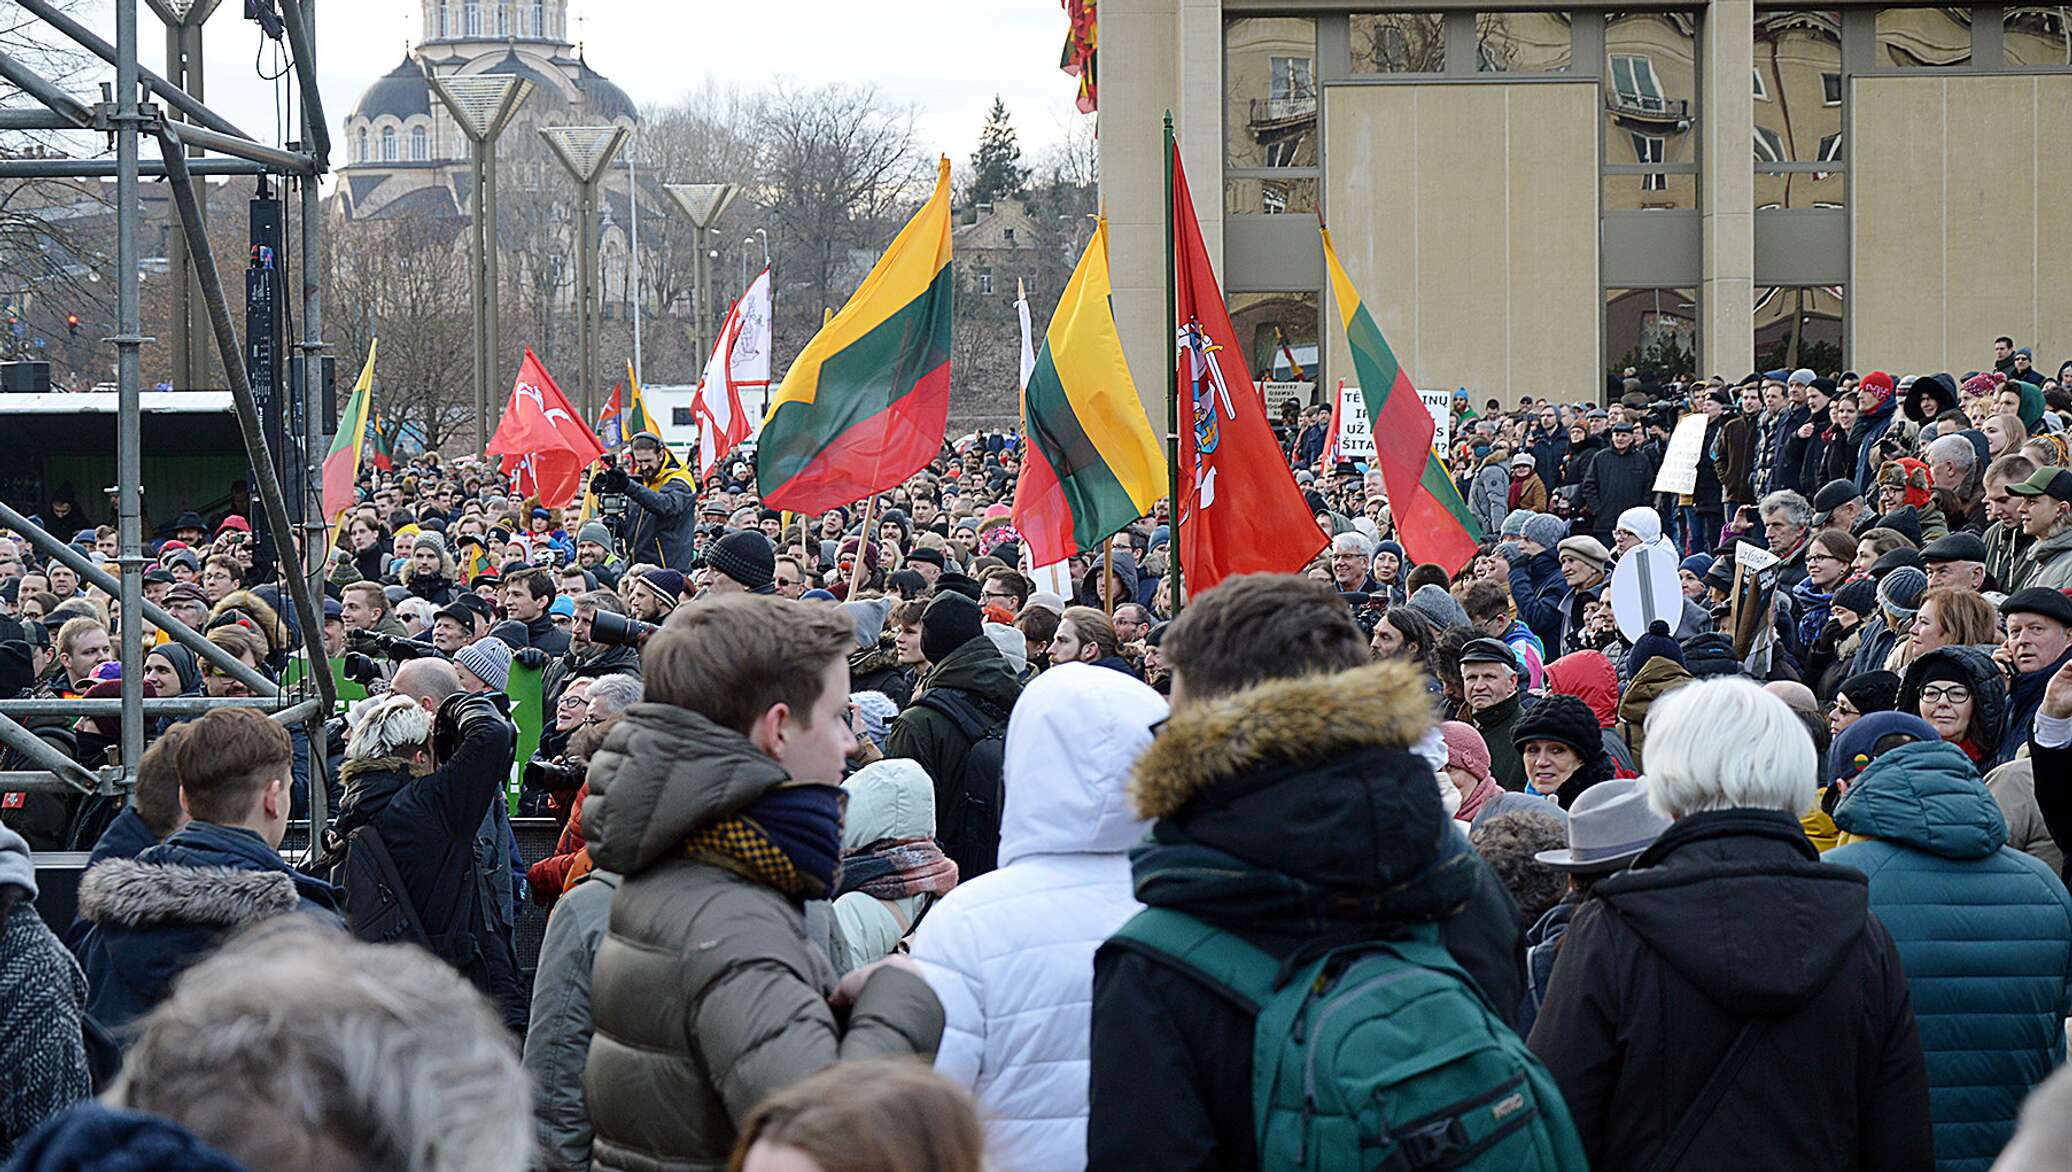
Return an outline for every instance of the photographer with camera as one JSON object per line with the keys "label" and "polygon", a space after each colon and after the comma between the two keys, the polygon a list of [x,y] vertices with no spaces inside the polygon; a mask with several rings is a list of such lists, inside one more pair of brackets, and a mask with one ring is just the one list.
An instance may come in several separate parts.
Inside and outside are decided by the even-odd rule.
{"label": "photographer with camera", "polygon": [[623,642],[596,639],[596,621],[600,613],[624,617],[625,606],[616,594],[607,590],[595,590],[574,598],[575,611],[569,651],[548,664],[542,681],[543,701],[551,712],[572,681],[622,674],[639,678],[640,666],[637,646]]}
{"label": "photographer with camera", "polygon": [[398,672],[390,694],[364,712],[348,743],[339,816],[326,836],[327,856],[318,867],[337,867],[333,877],[345,888],[348,920],[355,934],[370,941],[409,940],[420,943],[455,967],[496,1002],[505,1024],[522,1033],[526,1014],[509,922],[492,904],[477,848],[478,832],[499,801],[512,764],[515,734],[497,694],[463,692],[454,666],[440,658],[412,660]]}
{"label": "photographer with camera", "polygon": [[619,528],[629,559],[684,570],[691,569],[696,549],[696,485],[690,473],[670,454],[660,438],[651,432],[640,432],[631,441],[632,475],[607,459],[605,469],[592,478],[591,489],[600,498],[600,506],[610,515],[607,498],[623,496],[625,504]]}

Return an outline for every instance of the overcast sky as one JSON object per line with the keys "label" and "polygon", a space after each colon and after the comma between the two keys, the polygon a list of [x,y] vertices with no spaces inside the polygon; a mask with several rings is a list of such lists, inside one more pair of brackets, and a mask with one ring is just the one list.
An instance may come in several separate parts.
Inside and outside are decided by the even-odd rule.
{"label": "overcast sky", "polygon": [[[974,149],[980,124],[996,92],[1006,101],[1029,158],[1060,138],[1069,120],[1080,118],[1073,105],[1074,81],[1056,68],[1066,20],[1056,0],[900,0],[896,3],[863,3],[858,0],[570,0],[570,32],[582,41],[588,62],[642,104],[667,104],[711,78],[749,88],[777,78],[810,85],[875,83],[894,100],[916,106],[923,142],[963,163]],[[317,53],[324,100],[338,143],[343,119],[369,82],[396,66],[420,32],[419,0],[330,0],[319,4]],[[243,0],[224,0],[207,25],[206,81],[209,104],[262,142],[274,142],[275,86],[257,77],[253,55],[262,43],[255,25],[242,19]],[[154,70],[163,64],[164,39],[158,19],[140,2],[141,62]],[[87,0],[78,13],[96,32],[113,41],[112,0]],[[273,73],[270,45],[261,65]]]}

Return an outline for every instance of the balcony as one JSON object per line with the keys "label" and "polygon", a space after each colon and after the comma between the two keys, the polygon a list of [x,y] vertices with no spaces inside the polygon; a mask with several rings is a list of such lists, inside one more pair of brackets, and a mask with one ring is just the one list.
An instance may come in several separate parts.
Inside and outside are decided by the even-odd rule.
{"label": "balcony", "polygon": [[1674,99],[1612,90],[1605,93],[1605,106],[1608,112],[1621,121],[1652,128],[1665,126],[1678,127],[1690,121],[1690,102],[1686,99]]}
{"label": "balcony", "polygon": [[1317,97],[1313,94],[1299,96],[1251,100],[1248,127],[1255,131],[1266,131],[1315,122],[1317,117]]}

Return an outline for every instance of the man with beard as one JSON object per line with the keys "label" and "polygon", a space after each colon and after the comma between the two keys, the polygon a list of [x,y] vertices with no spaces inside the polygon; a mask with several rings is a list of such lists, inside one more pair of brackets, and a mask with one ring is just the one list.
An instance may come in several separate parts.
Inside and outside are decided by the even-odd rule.
{"label": "man with beard", "polygon": [[616,594],[608,590],[597,590],[578,595],[574,600],[575,614],[571,628],[569,649],[565,654],[550,661],[543,677],[542,688],[545,711],[552,711],[562,691],[575,679],[596,679],[611,675],[640,676],[639,653],[634,646],[600,644],[592,640],[594,620],[599,612],[623,616],[626,607]]}

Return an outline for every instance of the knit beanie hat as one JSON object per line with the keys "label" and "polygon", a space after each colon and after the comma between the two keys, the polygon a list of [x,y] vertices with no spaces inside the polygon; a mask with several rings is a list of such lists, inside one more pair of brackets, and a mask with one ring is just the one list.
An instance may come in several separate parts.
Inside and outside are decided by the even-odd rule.
{"label": "knit beanie hat", "polygon": [[684,576],[676,570],[665,568],[656,568],[645,571],[639,576],[639,580],[657,595],[666,609],[672,610],[680,603],[685,584]]}
{"label": "knit beanie hat", "polygon": [[1422,613],[1442,629],[1471,625],[1470,619],[1461,603],[1443,588],[1435,584],[1427,583],[1413,592],[1406,605]]}
{"label": "knit beanie hat", "polygon": [[1535,515],[1533,510],[1518,508],[1510,511],[1505,517],[1500,525],[1499,536],[1506,540],[1523,536],[1525,523]]}
{"label": "knit beanie hat", "polygon": [[1902,681],[1896,673],[1884,670],[1874,670],[1856,674],[1842,681],[1838,688],[1838,694],[1846,697],[1860,714],[1895,710]]}
{"label": "knit beanie hat", "polygon": [[774,592],[774,546],[757,530],[740,530],[726,533],[707,544],[704,554],[705,563],[755,593],[768,594]]}
{"label": "knit beanie hat", "polygon": [[1709,632],[1694,636],[1682,643],[1684,667],[1696,678],[1708,678],[1742,674],[1742,667],[1731,638],[1720,632]]}
{"label": "knit beanie hat", "polygon": [[1558,543],[1558,552],[1579,558],[1591,564],[1601,571],[1609,564],[1610,553],[1603,544],[1591,535],[1579,535],[1565,538]]}
{"label": "knit beanie hat", "polygon": [[443,555],[447,549],[441,536],[434,532],[422,531],[413,539],[411,547],[412,551],[421,548],[429,548]]}
{"label": "knit beanie hat", "polygon": [[1656,541],[1662,537],[1662,523],[1659,515],[1653,508],[1646,506],[1634,506],[1624,511],[1618,516],[1615,528],[1632,533],[1644,543]]}
{"label": "knit beanie hat", "polygon": [[33,665],[33,650],[27,642],[16,640],[0,642],[0,698],[13,698],[33,687],[35,680]]}
{"label": "knit beanie hat", "polygon": [[1861,618],[1869,616],[1877,601],[1877,582],[1869,578],[1860,578],[1849,581],[1835,592],[1832,601],[1833,606],[1847,609]]}
{"label": "knit beanie hat", "polygon": [[1664,620],[1656,620],[1640,638],[1635,641],[1625,660],[1625,676],[1630,679],[1650,660],[1658,657],[1670,660],[1680,666],[1685,665],[1681,647],[1671,635],[1671,629]]}
{"label": "knit beanie hat", "polygon": [[1710,554],[1701,552],[1693,554],[1681,561],[1679,568],[1690,572],[1696,577],[1702,580],[1713,565],[1714,559]]}
{"label": "knit beanie hat", "polygon": [[1898,618],[1911,619],[1917,614],[1928,586],[1927,577],[1923,571],[1911,566],[1902,566],[1885,575],[1877,590],[1878,604]]}
{"label": "knit beanie hat", "polygon": [[1446,767],[1464,770],[1479,781],[1488,779],[1491,775],[1491,754],[1481,733],[1470,725],[1460,721],[1446,721],[1439,726],[1448,752]]}
{"label": "knit beanie hat", "polygon": [[1514,746],[1520,749],[1531,740],[1553,740],[1569,746],[1587,763],[1595,756],[1604,753],[1601,725],[1587,703],[1577,697],[1556,693],[1540,698],[1515,726],[1512,738]]}
{"label": "knit beanie hat", "polygon": [[1522,524],[1520,535],[1548,550],[1555,549],[1568,532],[1568,524],[1561,519],[1546,513],[1536,513]]}
{"label": "knit beanie hat", "polygon": [[600,522],[592,521],[582,525],[578,531],[578,543],[589,542],[603,546],[608,549],[613,545],[610,531]]}
{"label": "knit beanie hat", "polygon": [[497,637],[485,637],[461,649],[455,656],[456,665],[467,669],[480,679],[494,691],[502,692],[507,686],[513,653],[509,645]]}
{"label": "knit beanie hat", "polygon": [[932,664],[939,664],[958,648],[983,634],[983,619],[977,603],[959,593],[944,593],[935,598],[924,610],[921,622],[921,647],[924,657]]}

